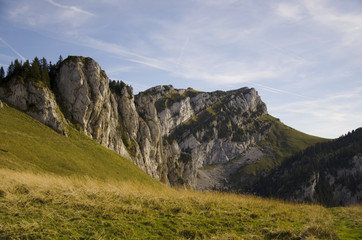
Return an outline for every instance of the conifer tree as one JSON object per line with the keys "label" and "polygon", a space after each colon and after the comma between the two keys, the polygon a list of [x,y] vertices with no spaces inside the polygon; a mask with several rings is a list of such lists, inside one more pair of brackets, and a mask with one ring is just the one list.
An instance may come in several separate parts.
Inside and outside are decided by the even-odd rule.
{"label": "conifer tree", "polygon": [[41,80],[41,72],[39,59],[36,57],[35,57],[32,63],[31,70],[31,72],[30,77],[34,80],[38,81]]}
{"label": "conifer tree", "polygon": [[16,76],[20,76],[22,72],[22,63],[18,61],[20,60],[16,59],[15,58],[14,65],[14,69],[13,74]]}
{"label": "conifer tree", "polygon": [[15,66],[13,62],[12,61],[8,67],[7,73],[7,77],[9,78],[13,75]]}
{"label": "conifer tree", "polygon": [[50,84],[50,80],[48,68],[47,60],[43,57],[41,61],[41,79],[48,87]]}
{"label": "conifer tree", "polygon": [[1,66],[0,71],[0,83],[2,83],[4,78],[5,78],[5,72],[3,66]]}
{"label": "conifer tree", "polygon": [[59,65],[63,62],[63,58],[60,54],[58,62],[56,64],[57,67],[61,66]]}
{"label": "conifer tree", "polygon": [[24,78],[28,78],[30,74],[31,70],[31,66],[29,62],[29,60],[26,60],[24,63],[22,69],[23,67],[23,76]]}

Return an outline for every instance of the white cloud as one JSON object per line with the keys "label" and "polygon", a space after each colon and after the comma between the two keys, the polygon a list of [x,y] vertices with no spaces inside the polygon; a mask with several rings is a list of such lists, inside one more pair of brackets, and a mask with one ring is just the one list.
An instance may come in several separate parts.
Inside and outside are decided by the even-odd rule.
{"label": "white cloud", "polygon": [[[31,1],[22,0],[12,2],[9,6],[8,12],[8,16],[11,20],[15,22],[22,23],[24,26],[29,25],[34,28],[39,29],[43,31],[64,31],[65,29],[74,28],[82,26],[88,22],[91,18],[96,16],[94,14],[81,8],[77,6],[70,6],[58,3],[53,0],[35,0]],[[49,29],[51,28],[57,28],[55,29]]]}
{"label": "white cloud", "polygon": [[277,5],[276,12],[279,16],[287,18],[293,20],[298,21],[302,19],[302,11],[300,6],[298,5],[293,4],[289,3],[281,3]]}
{"label": "white cloud", "polygon": [[346,92],[341,92],[337,94],[332,94],[314,99],[292,102],[275,106],[269,106],[269,111],[284,120],[289,125],[294,126],[298,126],[299,129],[308,133],[314,133],[315,135],[334,138],[346,132],[362,126],[362,113],[359,108],[362,104],[362,88],[360,87]]}
{"label": "white cloud", "polygon": [[303,2],[308,11],[311,16],[316,22],[329,28],[337,32],[341,35],[343,39],[343,43],[347,45],[354,45],[359,47],[359,50],[362,50],[360,40],[362,37],[362,14],[360,10],[359,13],[343,12],[340,11],[331,5],[330,6],[331,1],[319,0],[304,0]]}

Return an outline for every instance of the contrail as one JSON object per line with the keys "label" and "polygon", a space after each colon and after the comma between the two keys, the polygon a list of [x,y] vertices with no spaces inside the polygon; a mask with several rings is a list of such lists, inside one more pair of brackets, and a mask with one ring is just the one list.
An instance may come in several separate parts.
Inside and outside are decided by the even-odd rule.
{"label": "contrail", "polygon": [[11,46],[3,39],[0,37],[0,41],[9,48],[17,55],[25,62],[26,60],[22,55]]}
{"label": "contrail", "polygon": [[48,2],[54,6],[61,8],[66,9],[77,12],[92,16],[94,16],[94,14],[90,12],[84,10],[78,7],[74,6],[68,6],[59,4],[52,0],[47,0]]}
{"label": "contrail", "polygon": [[294,92],[282,90],[283,89],[278,89],[274,88],[264,85],[260,84],[250,81],[248,82],[252,84],[253,84],[266,90],[269,91],[276,93],[292,95],[295,96],[307,99],[311,99],[311,98]]}

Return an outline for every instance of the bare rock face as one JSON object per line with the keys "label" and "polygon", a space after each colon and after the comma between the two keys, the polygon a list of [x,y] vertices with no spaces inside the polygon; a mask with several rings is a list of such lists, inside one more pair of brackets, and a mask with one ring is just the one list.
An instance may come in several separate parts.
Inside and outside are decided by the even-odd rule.
{"label": "bare rock face", "polygon": [[252,144],[256,143],[264,138],[265,132],[252,129],[254,125],[253,121],[257,118],[267,113],[265,105],[260,98],[255,90],[246,88],[228,92],[219,92],[208,93],[198,92],[192,89],[184,90],[176,90],[169,86],[167,86],[169,90],[167,93],[163,88],[158,87],[148,90],[148,92],[157,92],[158,99],[156,103],[158,107],[158,115],[161,122],[163,136],[173,140],[176,140],[180,147],[181,151],[191,154],[196,167],[197,168],[208,165],[224,163],[229,161],[237,156],[248,148]]}
{"label": "bare rock face", "polygon": [[24,82],[18,79],[12,79],[8,84],[7,88],[0,88],[0,97],[2,98],[7,102],[25,112],[29,115],[60,133],[66,135],[67,133],[67,124],[58,106],[53,93],[49,88],[43,86],[39,83],[36,83],[29,81]]}
{"label": "bare rock face", "polygon": [[167,184],[196,187],[196,179],[198,168],[209,165],[228,162],[244,151],[252,144],[264,138],[264,131],[253,129],[254,120],[266,113],[266,108],[255,90],[246,88],[227,92],[220,91],[209,93],[201,92],[191,89],[175,89],[171,86],[158,86],[142,92],[135,96],[131,87],[115,81],[110,83],[108,78],[97,62],[90,58],[70,56],[59,65],[51,86],[52,90],[30,81],[24,83],[16,79],[12,80],[8,88],[0,88],[0,97],[9,103],[19,108],[35,118],[59,132],[65,134],[68,126],[75,127],[104,146],[130,159],[149,175]]}
{"label": "bare rock face", "polygon": [[[266,107],[254,89],[243,88],[238,90],[226,92],[219,91],[210,93],[199,92],[192,89],[183,90],[175,89],[171,86],[157,86],[137,95],[137,109],[153,131],[150,132],[150,136],[154,136],[154,139],[159,139],[160,135],[169,144],[177,145],[180,153],[179,160],[173,163],[168,160],[168,172],[174,172],[173,176],[177,176],[179,181],[171,180],[171,182],[183,182],[190,186],[198,188],[196,178],[198,174],[199,168],[210,165],[226,163],[234,159],[247,150],[249,146],[265,138],[269,127],[259,125],[260,129],[255,129],[255,122],[260,117],[267,113]],[[166,144],[162,144],[164,149]]]}
{"label": "bare rock face", "polygon": [[109,88],[108,82],[108,78],[105,73],[101,70],[100,65],[91,58],[75,57],[68,57],[61,65],[56,80],[56,84],[59,95],[59,101],[66,116],[74,125],[79,125],[84,133],[97,141],[102,145],[123,155],[129,157],[121,138],[117,133],[118,123],[118,111],[116,101]]}

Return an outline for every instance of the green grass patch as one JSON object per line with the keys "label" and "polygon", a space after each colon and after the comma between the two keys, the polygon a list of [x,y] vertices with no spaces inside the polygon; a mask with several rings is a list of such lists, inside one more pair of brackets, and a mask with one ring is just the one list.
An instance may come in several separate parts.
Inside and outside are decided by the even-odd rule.
{"label": "green grass patch", "polygon": [[43,172],[69,176],[71,175],[82,176],[87,176],[99,179],[121,181],[133,181],[142,183],[151,186],[156,186],[161,187],[162,185],[150,177],[129,160],[122,157],[114,152],[103,147],[95,141],[74,129],[69,128],[69,137],[62,136],[43,124],[23,113],[11,107],[0,108],[0,167],[21,171],[25,170],[37,173]]}
{"label": "green grass patch", "polygon": [[344,207],[330,208],[329,211],[334,215],[335,219],[335,225],[337,233],[341,240],[357,240],[362,238],[362,207],[360,206],[353,206],[351,207]]}
{"label": "green grass patch", "polygon": [[269,115],[264,115],[258,120],[265,123],[269,123],[271,127],[266,139],[258,143],[258,146],[264,149],[270,149],[270,152],[264,157],[259,160],[259,161],[246,166],[239,169],[239,174],[243,174],[256,175],[262,171],[267,171],[276,167],[280,165],[284,158],[288,157],[297,152],[303,150],[309,146],[319,142],[327,141],[328,139],[313,136],[303,133],[285,125],[277,119]]}

